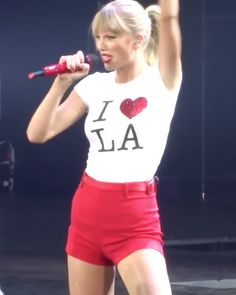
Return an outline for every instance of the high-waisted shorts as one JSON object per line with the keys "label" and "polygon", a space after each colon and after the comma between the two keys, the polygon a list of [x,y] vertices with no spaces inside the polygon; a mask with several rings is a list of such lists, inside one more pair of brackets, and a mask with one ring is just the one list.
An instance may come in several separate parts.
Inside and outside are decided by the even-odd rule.
{"label": "high-waisted shorts", "polygon": [[66,249],[67,254],[74,257],[89,263],[106,266],[113,265],[117,265],[121,260],[137,250],[146,249],[155,249],[163,254],[163,236],[162,234],[157,203],[157,182],[155,178],[149,181],[142,182],[122,183],[108,183],[97,181],[89,176],[85,173],[82,178],[73,198],[71,212],[71,223],[69,227]]}

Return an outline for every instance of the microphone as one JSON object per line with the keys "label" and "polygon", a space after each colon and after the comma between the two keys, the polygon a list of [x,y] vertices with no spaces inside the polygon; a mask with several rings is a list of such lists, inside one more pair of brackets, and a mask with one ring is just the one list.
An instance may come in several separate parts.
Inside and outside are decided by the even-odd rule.
{"label": "microphone", "polygon": [[[64,64],[54,64],[46,66],[45,66],[40,70],[33,72],[32,72],[28,74],[28,79],[32,80],[33,79],[39,77],[46,77],[59,74],[67,73],[72,72],[67,68],[66,64],[62,63]],[[89,54],[88,53],[85,57],[85,61],[83,62],[90,64],[88,65],[93,66],[98,63],[99,59],[97,55],[93,53]]]}

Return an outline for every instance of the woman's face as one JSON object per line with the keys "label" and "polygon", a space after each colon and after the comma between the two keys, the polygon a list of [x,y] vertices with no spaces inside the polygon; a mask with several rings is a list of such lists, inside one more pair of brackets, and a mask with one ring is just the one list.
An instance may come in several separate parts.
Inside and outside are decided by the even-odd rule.
{"label": "woman's face", "polygon": [[136,46],[135,37],[130,34],[125,32],[119,33],[115,33],[111,31],[105,32],[99,32],[95,37],[95,41],[96,47],[100,54],[104,65],[105,69],[109,71],[123,68],[129,66],[134,60]]}

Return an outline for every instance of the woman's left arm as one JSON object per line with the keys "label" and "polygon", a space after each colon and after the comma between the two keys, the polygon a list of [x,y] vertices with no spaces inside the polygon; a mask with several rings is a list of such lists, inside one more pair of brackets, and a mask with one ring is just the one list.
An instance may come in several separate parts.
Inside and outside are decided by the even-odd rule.
{"label": "woman's left arm", "polygon": [[182,76],[181,55],[181,34],[179,20],[179,0],[159,0],[159,5],[161,9],[159,28],[159,47],[158,51],[159,61],[159,65],[160,73],[165,84],[168,89],[174,89],[179,83]]}

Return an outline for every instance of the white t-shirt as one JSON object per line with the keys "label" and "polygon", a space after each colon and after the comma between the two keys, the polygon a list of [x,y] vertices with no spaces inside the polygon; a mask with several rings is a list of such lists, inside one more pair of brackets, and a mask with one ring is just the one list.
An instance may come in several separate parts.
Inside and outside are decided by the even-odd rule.
{"label": "white t-shirt", "polygon": [[90,144],[87,162],[86,173],[98,181],[113,182],[122,182],[143,181],[151,179],[154,175],[159,165],[165,148],[170,126],[174,111],[180,87],[172,91],[167,90],[162,81],[157,66],[147,67],[146,70],[133,80],[126,83],[115,83],[115,72],[103,73],[95,73],[86,77],[75,86],[75,90],[88,107],[88,112],[85,124],[85,132]]}

